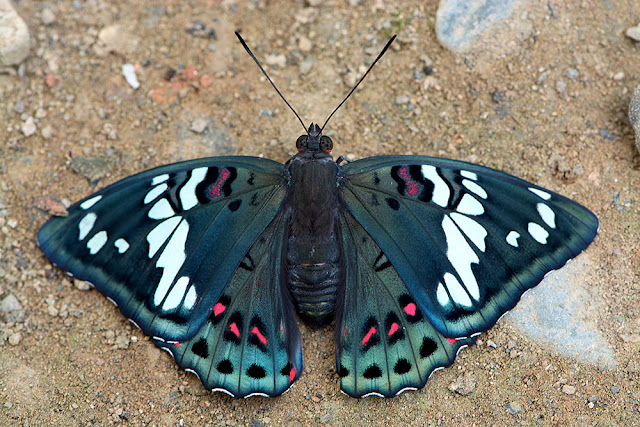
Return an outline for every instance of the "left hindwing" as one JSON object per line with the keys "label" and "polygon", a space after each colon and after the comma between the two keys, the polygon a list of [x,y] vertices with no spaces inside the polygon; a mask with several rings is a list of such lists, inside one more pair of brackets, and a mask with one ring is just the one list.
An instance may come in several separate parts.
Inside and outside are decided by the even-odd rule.
{"label": "left hindwing", "polygon": [[587,247],[597,234],[598,219],[586,208],[562,196],[507,174],[484,167],[463,162],[419,156],[384,156],[364,159],[344,165],[340,183],[341,193],[348,209],[381,248],[435,328],[446,337],[465,337],[490,328],[505,312],[514,307],[524,292],[539,283],[547,272],[559,268]]}
{"label": "left hindwing", "polygon": [[261,158],[241,157],[219,157],[178,163],[146,171],[118,182],[71,206],[68,216],[51,218],[38,232],[38,242],[43,252],[52,262],[79,279],[91,282],[100,292],[114,301],[126,317],[134,322],[147,334],[168,341],[183,341],[193,336],[202,326],[232,275],[255,240],[275,217],[285,194],[282,164]]}

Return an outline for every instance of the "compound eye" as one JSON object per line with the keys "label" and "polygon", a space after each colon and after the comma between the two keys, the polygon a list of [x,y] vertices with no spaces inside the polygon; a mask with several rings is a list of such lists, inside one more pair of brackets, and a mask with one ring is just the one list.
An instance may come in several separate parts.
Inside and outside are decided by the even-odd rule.
{"label": "compound eye", "polygon": [[296,142],[296,147],[299,151],[307,146],[307,135],[302,135],[300,136],[299,136]]}
{"label": "compound eye", "polygon": [[322,136],[320,142],[320,148],[324,151],[331,151],[333,148],[333,143],[330,137],[326,136]]}

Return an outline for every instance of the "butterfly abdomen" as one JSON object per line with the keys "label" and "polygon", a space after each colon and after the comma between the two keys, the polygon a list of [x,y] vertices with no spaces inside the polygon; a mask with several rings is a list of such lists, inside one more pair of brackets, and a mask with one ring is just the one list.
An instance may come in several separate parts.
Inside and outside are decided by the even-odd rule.
{"label": "butterfly abdomen", "polygon": [[339,168],[327,153],[303,151],[293,158],[289,169],[291,180],[288,195],[289,196],[291,217],[286,259],[288,264],[287,279],[290,291],[300,316],[310,324],[319,326],[329,323],[333,318],[337,294],[342,278],[341,251],[336,227],[338,215],[339,197],[336,182]]}

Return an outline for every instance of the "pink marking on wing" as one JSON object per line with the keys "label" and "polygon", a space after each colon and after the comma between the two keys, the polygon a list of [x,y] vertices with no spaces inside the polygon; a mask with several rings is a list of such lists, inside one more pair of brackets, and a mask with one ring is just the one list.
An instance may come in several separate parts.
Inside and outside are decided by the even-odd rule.
{"label": "pink marking on wing", "polygon": [[409,195],[414,197],[418,195],[420,191],[420,185],[414,182],[408,173],[408,168],[404,167],[399,170],[399,175],[407,184],[407,192]]}
{"label": "pink marking on wing", "polygon": [[256,335],[262,344],[266,346],[267,345],[267,341],[266,337],[263,336],[257,327],[254,326],[254,327],[251,332]]}
{"label": "pink marking on wing", "polygon": [[415,304],[411,303],[409,303],[404,307],[404,311],[409,315],[411,316],[415,316],[416,312],[416,308]]}
{"label": "pink marking on wing", "polygon": [[448,342],[449,340],[450,345],[454,345],[456,341],[456,340],[451,338],[447,338]]}
{"label": "pink marking on wing", "polygon": [[291,367],[290,374],[290,382],[293,382],[294,378],[295,380],[296,373],[296,369],[293,367]]}
{"label": "pink marking on wing", "polygon": [[220,303],[218,303],[214,306],[213,310],[214,312],[214,316],[217,316],[226,310],[226,306]]}
{"label": "pink marking on wing", "polygon": [[177,342],[173,345],[177,348],[179,348],[182,344],[181,342]]}
{"label": "pink marking on wing", "polygon": [[389,331],[388,336],[392,336],[395,332],[397,332],[399,328],[398,324],[394,322],[391,326]]}
{"label": "pink marking on wing", "polygon": [[229,170],[225,168],[220,170],[220,175],[215,183],[210,187],[209,192],[209,197],[214,198],[221,196],[221,188],[228,178],[229,178],[230,174]]}
{"label": "pink marking on wing", "polygon": [[375,327],[371,327],[371,328],[365,336],[362,341],[362,345],[365,345],[370,339],[377,331],[376,331]]}
{"label": "pink marking on wing", "polygon": [[235,334],[238,338],[240,335],[240,333],[235,322],[231,324],[230,327],[231,332]]}

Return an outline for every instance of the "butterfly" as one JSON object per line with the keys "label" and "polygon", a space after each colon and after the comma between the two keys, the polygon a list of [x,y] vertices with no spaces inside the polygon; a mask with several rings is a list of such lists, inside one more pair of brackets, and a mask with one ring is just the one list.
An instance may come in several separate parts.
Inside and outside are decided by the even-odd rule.
{"label": "butterfly", "polygon": [[351,396],[394,396],[406,390],[423,388],[432,372],[452,364],[458,352],[515,306],[523,293],[585,249],[596,236],[599,221],[591,211],[570,199],[505,173],[467,162],[422,156],[379,156],[348,162],[332,159],[333,141],[313,122],[295,142],[299,151],[285,165],[265,158],[233,156],[197,159],[159,167],[123,179],[72,205],[65,217],[51,217],[36,236],[42,251],[53,263],[79,279],[92,283],[159,347],[168,351],[180,367],[197,375],[207,389],[238,397],[279,395],[289,389],[303,371],[301,337],[295,315],[314,326],[335,323],[336,368],[342,391]]}

